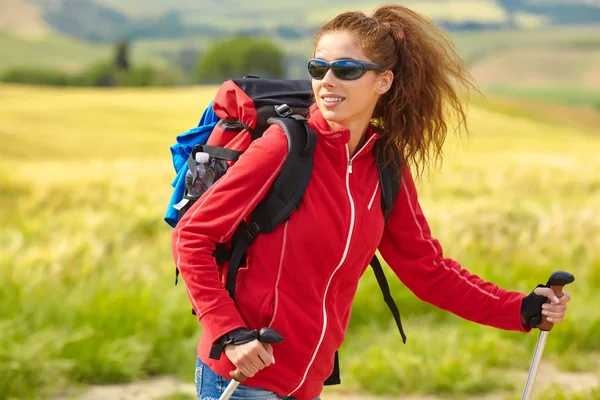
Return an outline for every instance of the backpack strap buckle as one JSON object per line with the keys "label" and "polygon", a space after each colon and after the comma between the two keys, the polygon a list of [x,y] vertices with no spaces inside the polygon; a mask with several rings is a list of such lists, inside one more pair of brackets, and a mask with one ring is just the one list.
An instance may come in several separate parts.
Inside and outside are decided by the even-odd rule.
{"label": "backpack strap buckle", "polygon": [[260,231],[260,228],[258,224],[254,221],[247,225],[246,230],[246,234],[247,236],[250,241],[254,240]]}
{"label": "backpack strap buckle", "polygon": [[287,117],[293,114],[293,110],[287,104],[283,104],[279,105],[273,106],[277,114],[281,117]]}

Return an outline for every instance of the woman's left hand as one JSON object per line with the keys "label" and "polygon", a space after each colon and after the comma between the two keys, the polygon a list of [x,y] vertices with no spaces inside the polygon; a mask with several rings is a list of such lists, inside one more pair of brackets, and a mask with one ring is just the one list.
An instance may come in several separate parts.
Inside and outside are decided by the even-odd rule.
{"label": "woman's left hand", "polygon": [[555,324],[560,323],[564,320],[565,313],[567,308],[567,304],[570,300],[570,295],[565,291],[563,291],[563,296],[559,300],[551,288],[539,287],[534,290],[535,294],[548,298],[551,302],[542,304],[542,315],[546,316],[548,322]]}

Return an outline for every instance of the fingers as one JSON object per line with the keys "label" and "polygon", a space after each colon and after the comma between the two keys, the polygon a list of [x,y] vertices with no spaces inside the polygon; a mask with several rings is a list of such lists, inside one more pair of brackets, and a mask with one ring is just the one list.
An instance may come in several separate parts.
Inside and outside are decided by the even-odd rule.
{"label": "fingers", "polygon": [[[230,345],[225,350],[226,355],[239,370],[247,377],[252,377],[261,370],[267,366],[271,365],[273,361],[272,352],[272,348],[270,345],[264,345],[257,340],[251,342],[239,345]],[[264,347],[268,346],[268,349]]]}
{"label": "fingers", "polygon": [[563,295],[559,300],[556,296],[554,292],[551,288],[544,288],[540,287],[535,289],[534,292],[538,295],[547,297],[550,301],[550,303],[546,303],[542,305],[542,315],[544,315],[548,321],[555,324],[563,321],[567,307],[567,303],[569,302],[571,298],[568,292],[563,291]]}
{"label": "fingers", "polygon": [[242,361],[245,362],[246,366],[252,374],[246,376],[251,377],[255,375],[255,374],[266,366],[260,356],[261,352],[264,351],[264,347],[257,339],[247,344],[249,345],[247,350],[246,355]]}
{"label": "fingers", "polygon": [[550,310],[544,309],[546,310],[542,310],[542,314],[547,317],[547,321],[555,323],[556,322],[560,322],[563,320],[564,316],[564,311],[554,312],[548,311]]}
{"label": "fingers", "polygon": [[570,300],[570,296],[567,292],[563,291],[563,295],[564,296],[559,299],[551,288],[541,287],[539,287],[534,290],[535,294],[546,297],[550,300],[552,304],[565,304]]}
{"label": "fingers", "polygon": [[554,323],[558,323],[563,321],[565,312],[567,308],[567,304],[551,304],[545,303],[547,304],[542,305],[542,314],[546,317],[548,321]]}
{"label": "fingers", "polygon": [[237,367],[245,376],[249,378],[254,376],[258,371],[259,370],[250,365],[243,363],[245,364],[240,363]]}
{"label": "fingers", "polygon": [[263,348],[262,351],[260,351],[258,355],[265,366],[268,366],[274,363],[273,352],[272,345],[268,344],[263,344]]}

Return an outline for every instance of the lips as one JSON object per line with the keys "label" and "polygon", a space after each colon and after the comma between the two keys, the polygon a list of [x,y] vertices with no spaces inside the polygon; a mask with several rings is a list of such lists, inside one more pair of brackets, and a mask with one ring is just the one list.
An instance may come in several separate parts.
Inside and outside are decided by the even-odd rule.
{"label": "lips", "polygon": [[326,95],[322,95],[321,97],[323,105],[327,107],[332,107],[341,104],[345,99],[346,98],[336,95],[332,95],[328,94]]}

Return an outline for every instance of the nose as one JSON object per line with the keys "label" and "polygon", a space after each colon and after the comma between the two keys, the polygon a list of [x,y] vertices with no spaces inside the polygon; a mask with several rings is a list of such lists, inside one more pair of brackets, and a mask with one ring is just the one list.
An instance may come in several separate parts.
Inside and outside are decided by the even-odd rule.
{"label": "nose", "polygon": [[330,86],[334,86],[337,80],[337,78],[334,74],[331,68],[329,68],[324,76],[321,81],[323,85]]}

